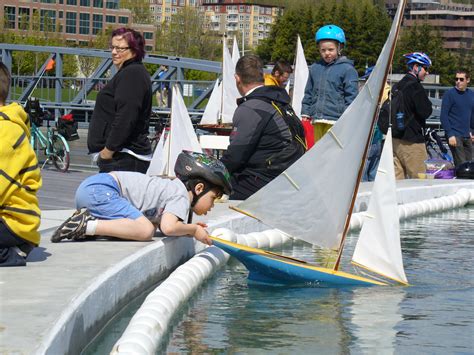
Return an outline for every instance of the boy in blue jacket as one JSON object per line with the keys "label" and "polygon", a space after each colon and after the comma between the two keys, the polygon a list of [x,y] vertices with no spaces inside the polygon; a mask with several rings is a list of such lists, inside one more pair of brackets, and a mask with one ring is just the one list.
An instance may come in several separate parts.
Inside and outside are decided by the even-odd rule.
{"label": "boy in blue jacket", "polygon": [[322,59],[310,66],[308,79],[305,90],[305,94],[302,103],[302,120],[310,120],[314,123],[315,142],[319,140],[332,126],[355,98],[358,92],[358,75],[353,63],[354,62],[341,55],[342,49],[346,42],[344,31],[340,27],[333,25],[327,25],[320,28],[316,33],[315,37]]}

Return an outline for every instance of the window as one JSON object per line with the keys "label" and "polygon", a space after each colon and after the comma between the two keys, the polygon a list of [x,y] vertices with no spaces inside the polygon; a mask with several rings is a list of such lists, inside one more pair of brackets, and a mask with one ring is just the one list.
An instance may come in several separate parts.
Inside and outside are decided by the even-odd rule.
{"label": "window", "polygon": [[98,33],[102,30],[103,26],[103,15],[95,14],[94,14],[93,15],[92,34],[96,34]]}
{"label": "window", "polygon": [[103,0],[93,0],[93,7],[98,8],[103,8]]}
{"label": "window", "polygon": [[153,51],[153,47],[148,45],[147,46],[146,44],[145,49],[147,52]]}
{"label": "window", "polygon": [[119,23],[122,24],[128,24],[128,17],[124,16],[119,16]]}
{"label": "window", "polygon": [[145,39],[153,39],[153,33],[151,32],[144,32],[143,34]]}
{"label": "window", "polygon": [[5,28],[10,28],[14,29],[15,28],[16,8],[12,6],[6,6],[4,7],[5,21]]}
{"label": "window", "polygon": [[76,34],[76,20],[77,18],[76,13],[70,12],[66,12],[66,33]]}
{"label": "window", "polygon": [[106,22],[109,23],[115,23],[116,21],[116,16],[106,15]]}
{"label": "window", "polygon": [[70,5],[77,6],[77,0],[67,0],[66,3],[66,5]]}
{"label": "window", "polygon": [[18,28],[23,30],[27,30],[29,28],[30,14],[30,10],[27,8],[21,8],[21,6],[18,10]]}
{"label": "window", "polygon": [[63,11],[59,11],[59,18],[62,19],[63,17]]}
{"label": "window", "polygon": [[106,3],[106,8],[109,9],[117,9],[119,8],[118,3],[118,1],[117,0],[113,1],[115,0],[107,0]]}
{"label": "window", "polygon": [[55,32],[56,30],[56,11],[52,10],[40,10],[40,30],[42,31]]}
{"label": "window", "polygon": [[80,0],[80,5],[82,6],[89,7],[90,5],[90,0]]}
{"label": "window", "polygon": [[80,14],[79,29],[79,34],[88,35],[90,34],[90,14],[86,13],[82,13]]}

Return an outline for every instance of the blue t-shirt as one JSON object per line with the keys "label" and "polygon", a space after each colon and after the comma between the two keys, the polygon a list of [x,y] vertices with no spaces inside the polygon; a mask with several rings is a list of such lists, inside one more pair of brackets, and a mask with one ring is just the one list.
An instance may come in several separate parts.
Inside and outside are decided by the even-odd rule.
{"label": "blue t-shirt", "polygon": [[470,137],[470,132],[474,132],[474,92],[468,88],[464,91],[460,91],[455,88],[452,88],[445,93],[442,100],[441,113],[440,119],[447,138],[454,136],[467,138]]}

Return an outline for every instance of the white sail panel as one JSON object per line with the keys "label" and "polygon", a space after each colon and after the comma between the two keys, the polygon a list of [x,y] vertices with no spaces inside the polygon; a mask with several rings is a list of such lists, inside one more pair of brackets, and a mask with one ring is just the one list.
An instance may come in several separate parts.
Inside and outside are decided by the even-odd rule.
{"label": "white sail panel", "polygon": [[238,42],[236,37],[234,34],[233,38],[233,42],[232,57],[232,61],[234,65],[234,67],[236,66],[237,62],[240,59],[240,55],[238,46]]}
{"label": "white sail panel", "polygon": [[165,175],[174,176],[174,167],[178,156],[183,150],[187,150],[201,153],[202,151],[195,132],[188,112],[179,88],[175,85],[173,88],[172,96],[171,117],[171,126],[170,131],[163,154],[166,159]]}
{"label": "white sail panel", "polygon": [[222,83],[223,87],[222,108],[222,123],[232,123],[233,114],[237,106],[236,100],[241,96],[237,89],[235,80],[234,76],[235,72],[235,67],[228,49],[224,45],[223,50],[224,54],[223,63],[223,78]]}
{"label": "white sail panel", "polygon": [[219,84],[219,80],[217,79],[214,86],[213,90],[210,96],[202,117],[200,123],[201,124],[217,124],[220,112],[221,107],[222,93],[222,89]]}
{"label": "white sail panel", "polygon": [[147,171],[147,175],[162,175],[164,172],[164,156],[163,156],[165,140],[165,133],[166,129],[163,129],[162,133],[153,153],[153,156],[148,169]]}
{"label": "white sail panel", "polygon": [[369,203],[367,211],[368,216],[364,221],[356,247],[353,256],[354,262],[380,274],[403,283],[407,283],[407,279],[404,271],[400,241],[400,230],[397,201],[395,175],[394,171],[391,129],[389,129],[387,135]]}
{"label": "white sail panel", "polygon": [[294,76],[293,94],[292,101],[292,106],[297,116],[301,117],[302,102],[306,85],[309,75],[309,71],[304,52],[299,35],[298,34],[297,41],[297,48],[295,65]]}
{"label": "white sail panel", "polygon": [[304,155],[283,173],[263,188],[237,206],[240,210],[257,218],[266,224],[279,229],[299,239],[328,248],[338,248],[343,234],[344,224],[349,212],[351,201],[358,179],[358,174],[364,154],[365,145],[371,134],[373,121],[391,57],[391,50],[395,42],[400,11],[399,9],[388,38],[368,81],[359,94],[328,133],[320,140]]}

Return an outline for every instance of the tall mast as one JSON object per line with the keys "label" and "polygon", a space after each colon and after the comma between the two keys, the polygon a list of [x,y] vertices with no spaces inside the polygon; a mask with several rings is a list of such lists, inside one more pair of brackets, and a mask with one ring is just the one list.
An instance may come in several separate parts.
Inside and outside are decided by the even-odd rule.
{"label": "tall mast", "polygon": [[223,115],[224,97],[224,81],[225,61],[225,56],[226,36],[227,38],[226,33],[223,34],[223,39],[222,56],[223,54],[222,63],[222,74],[221,91],[221,95],[220,110],[217,124],[222,124],[223,122],[223,118],[222,113]]}
{"label": "tall mast", "polygon": [[[364,166],[366,159],[373,131],[380,108],[380,105],[378,105],[373,117],[370,131],[366,140],[366,144],[363,156],[360,165],[357,179],[346,219],[343,233],[338,250],[338,257],[333,269],[337,271],[339,267],[346,238],[350,224],[350,220],[360,184]],[[385,83],[393,60],[394,53],[400,30],[406,3],[406,0],[401,0],[401,8],[397,22],[395,39],[391,46],[388,64],[384,70],[384,79],[383,83]],[[382,85],[378,94],[377,99],[379,103],[384,90],[384,85]]]}

